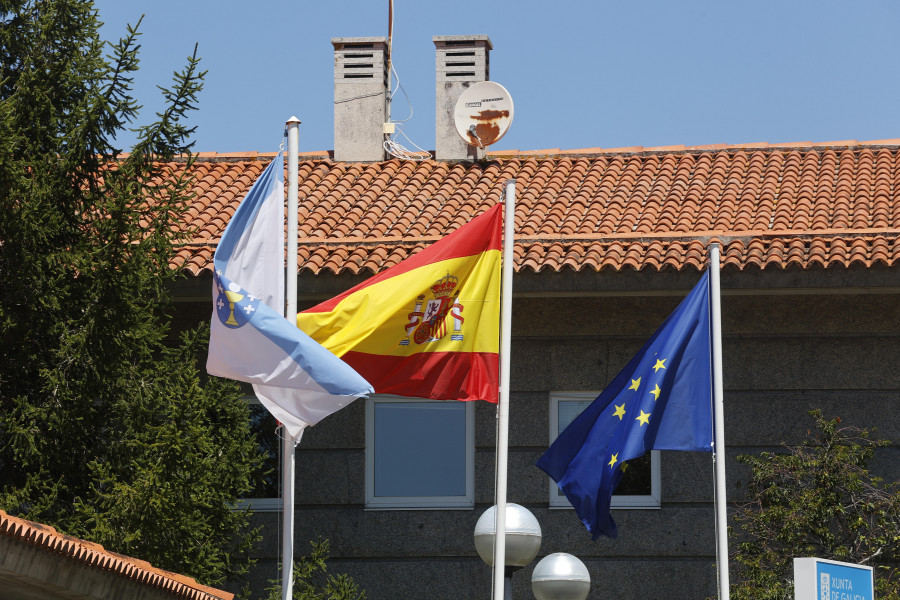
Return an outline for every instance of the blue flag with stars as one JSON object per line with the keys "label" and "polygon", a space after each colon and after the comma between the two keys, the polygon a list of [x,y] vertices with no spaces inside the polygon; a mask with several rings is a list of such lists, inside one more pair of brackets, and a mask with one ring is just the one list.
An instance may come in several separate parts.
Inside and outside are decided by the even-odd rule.
{"label": "blue flag with stars", "polygon": [[618,529],[610,515],[611,497],[622,476],[627,461],[642,456],[648,450],[686,450],[712,452],[713,418],[712,354],[709,275],[707,271],[696,286],[605,390],[562,432],[535,464],[556,481],[595,540],[601,535],[616,538]]}

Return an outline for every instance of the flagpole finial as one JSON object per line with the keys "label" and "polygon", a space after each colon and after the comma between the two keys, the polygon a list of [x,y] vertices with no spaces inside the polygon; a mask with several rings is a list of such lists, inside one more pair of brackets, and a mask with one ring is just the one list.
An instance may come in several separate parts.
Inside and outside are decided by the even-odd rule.
{"label": "flagpole finial", "polygon": [[295,116],[291,116],[285,123],[287,127],[293,124],[297,124],[298,125],[302,123],[302,122],[299,118]]}

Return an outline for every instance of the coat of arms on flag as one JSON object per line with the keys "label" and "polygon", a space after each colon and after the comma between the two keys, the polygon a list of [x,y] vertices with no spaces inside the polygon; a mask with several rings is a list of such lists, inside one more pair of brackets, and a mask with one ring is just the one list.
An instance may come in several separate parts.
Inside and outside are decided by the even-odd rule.
{"label": "coat of arms on flag", "polygon": [[447,320],[450,316],[454,322],[454,332],[451,337],[451,341],[463,341],[462,324],[464,320],[461,314],[463,307],[459,300],[457,288],[458,278],[449,274],[433,284],[430,289],[433,297],[426,302],[426,294],[421,294],[417,297],[414,309],[408,316],[410,320],[406,327],[406,336],[399,345],[409,345],[410,341],[409,337],[412,332],[413,343],[422,344],[444,338],[447,333]]}

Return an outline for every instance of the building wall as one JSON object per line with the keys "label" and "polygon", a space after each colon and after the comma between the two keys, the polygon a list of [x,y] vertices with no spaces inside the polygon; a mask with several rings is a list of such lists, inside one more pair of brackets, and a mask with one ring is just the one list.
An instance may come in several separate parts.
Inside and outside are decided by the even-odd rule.
{"label": "building wall", "polygon": [[[592,578],[591,598],[695,600],[715,594],[716,583],[711,455],[697,453],[664,452],[662,456],[662,508],[658,510],[615,510],[620,538],[592,540],[572,510],[548,510],[549,479],[533,465],[548,444],[549,391],[601,390],[666,318],[697,278],[692,273],[661,279],[680,288],[586,292],[582,295],[523,293],[514,299],[508,500],[528,507],[538,519],[544,534],[539,558],[554,552],[566,551],[586,562]],[[801,440],[813,423],[806,413],[815,407],[852,425],[878,428],[879,437],[900,441],[900,370],[893,367],[900,337],[900,286],[755,289],[725,286],[723,301],[725,415],[729,501],[739,504],[748,473],[733,460],[737,454],[757,453]],[[367,511],[363,508],[365,492],[365,405],[358,401],[307,431],[297,453],[296,555],[306,553],[309,541],[321,536],[331,540],[331,571],[350,573],[372,599],[443,599],[486,598],[491,587],[491,571],[474,552],[473,533],[478,516],[493,503],[495,406],[479,401],[476,412],[476,506],[474,510],[402,511]],[[255,516],[265,527],[265,543],[252,581],[256,589],[275,574],[280,530],[275,512]],[[900,446],[880,450],[874,466],[887,480],[900,480]],[[513,577],[515,598],[531,598],[530,575],[537,560]]]}

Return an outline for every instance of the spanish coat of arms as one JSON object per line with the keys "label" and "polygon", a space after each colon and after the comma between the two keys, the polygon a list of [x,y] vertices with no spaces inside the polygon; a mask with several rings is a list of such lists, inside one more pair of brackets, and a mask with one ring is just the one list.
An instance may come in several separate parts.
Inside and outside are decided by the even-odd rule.
{"label": "spanish coat of arms", "polygon": [[448,317],[452,318],[454,323],[451,341],[463,341],[462,326],[464,319],[461,315],[464,307],[458,300],[458,277],[448,274],[436,282],[431,286],[430,290],[433,297],[426,301],[426,294],[421,294],[417,297],[413,311],[408,314],[409,322],[405,325],[406,335],[399,344],[405,346],[410,344],[410,333],[415,344],[422,344],[439,340],[445,337],[448,331],[447,321]]}

